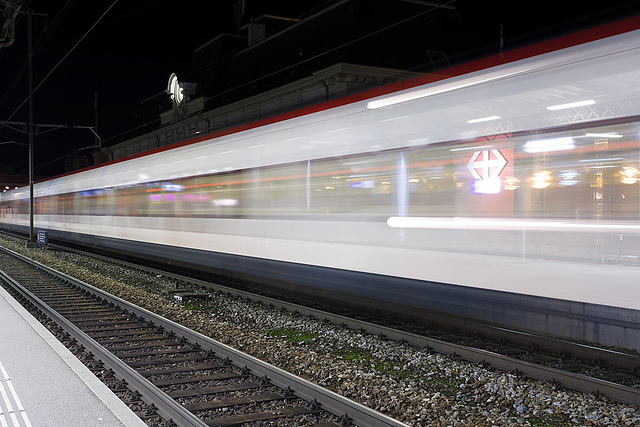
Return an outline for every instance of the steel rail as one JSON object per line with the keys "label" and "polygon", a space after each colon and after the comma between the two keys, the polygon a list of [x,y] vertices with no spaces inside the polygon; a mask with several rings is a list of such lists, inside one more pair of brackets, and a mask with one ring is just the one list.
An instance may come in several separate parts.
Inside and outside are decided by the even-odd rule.
{"label": "steel rail", "polygon": [[[218,357],[228,357],[233,364],[241,368],[246,366],[255,375],[268,377],[272,384],[282,388],[290,387],[298,397],[308,401],[316,400],[323,409],[338,416],[348,417],[356,425],[366,427],[409,427],[403,423],[313,383],[237,350],[231,347],[181,325],[84,282],[5,248],[0,248],[10,254],[71,285],[87,290],[107,302],[118,306],[144,320],[148,320],[194,343],[198,343],[202,349],[214,351]],[[106,350],[109,355],[109,361],[117,367],[133,371],[132,382],[125,378],[131,385],[143,387],[141,379],[146,380]],[[92,353],[95,346],[97,354],[99,344],[88,336],[78,342],[86,342],[90,345],[85,345]],[[60,318],[65,325],[69,324],[72,330],[79,335],[86,335],[55,312],[56,321]],[[177,421],[177,415],[168,414],[178,425],[206,425],[196,418],[198,424],[191,424],[186,418],[184,424]],[[143,389],[149,394],[156,390],[170,400],[171,398],[151,384]],[[44,307],[48,312],[48,306],[31,294],[30,298],[38,301],[38,306]],[[144,398],[146,393],[140,392]],[[164,397],[159,403],[163,404]],[[32,294],[25,289],[25,293]]]}
{"label": "steel rail", "polygon": [[116,376],[126,381],[133,390],[137,390],[147,404],[154,404],[159,415],[168,420],[171,419],[180,426],[201,427],[208,425],[177,403],[177,402],[115,356],[45,303],[35,295],[0,269],[0,277],[25,298],[62,328],[80,344],[93,353],[96,358],[100,359],[104,366],[112,370]]}
{"label": "steel rail", "polygon": [[[481,362],[503,371],[516,371],[530,378],[547,381],[555,381],[568,388],[582,392],[597,392],[615,401],[629,404],[640,405],[640,389],[628,387],[608,381],[525,361],[482,349],[460,345],[344,316],[228,287],[136,264],[86,252],[73,249],[75,251],[134,268],[159,274],[177,281],[223,292],[249,299],[253,301],[282,308],[321,320],[326,320],[334,324],[343,325],[356,330],[361,329],[376,336],[381,334],[392,340],[403,341],[418,347],[427,348],[445,355],[456,355],[465,360],[476,363]],[[533,339],[543,341],[550,349],[561,350],[571,346],[575,351],[594,359],[606,353],[619,360],[622,367],[629,368],[640,368],[640,357],[597,348],[500,328],[490,328],[501,334],[507,335],[521,342],[529,342]]]}

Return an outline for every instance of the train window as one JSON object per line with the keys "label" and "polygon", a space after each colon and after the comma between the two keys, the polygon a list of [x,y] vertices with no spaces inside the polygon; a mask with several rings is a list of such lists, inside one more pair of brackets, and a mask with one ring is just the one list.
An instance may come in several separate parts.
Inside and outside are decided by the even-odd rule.
{"label": "train window", "polygon": [[347,215],[351,217],[363,218],[381,215],[391,215],[396,211],[395,190],[397,183],[396,173],[398,158],[397,154],[383,153],[385,154],[370,155],[331,160],[311,162],[309,166],[308,209],[309,213],[320,214]]}
{"label": "train window", "polygon": [[253,172],[248,187],[250,189],[247,195],[253,197],[249,202],[250,209],[245,213],[250,214],[265,215],[269,217],[281,216],[288,217],[306,212],[307,208],[306,175],[307,167],[303,164],[296,164],[269,168]]}
{"label": "train window", "polygon": [[[630,220],[639,218],[640,212],[637,171],[639,170],[638,141],[626,140],[622,132],[607,132],[600,129],[582,131],[573,137],[574,143],[570,149],[535,153],[522,153],[517,159],[517,171],[521,185],[516,205],[519,216],[545,219],[606,220]],[[522,145],[527,143],[521,140]]]}
{"label": "train window", "polygon": [[[640,143],[632,138],[631,125],[573,131],[571,146],[560,150],[532,150],[532,137],[525,135],[495,135],[464,143],[441,144],[414,149],[323,160],[195,177],[191,177],[110,189],[93,189],[39,198],[35,204],[37,214],[231,218],[306,218],[310,215],[321,215],[326,218],[351,218],[376,220],[393,216],[474,217],[597,220],[638,220],[640,216]],[[2,213],[29,214],[29,204],[27,198],[3,203]],[[568,138],[565,134],[557,133],[544,138]]]}

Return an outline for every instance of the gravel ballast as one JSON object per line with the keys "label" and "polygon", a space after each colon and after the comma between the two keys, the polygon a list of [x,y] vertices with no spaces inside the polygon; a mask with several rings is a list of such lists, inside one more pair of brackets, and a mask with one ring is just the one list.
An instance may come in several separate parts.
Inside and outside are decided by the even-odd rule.
{"label": "gravel ballast", "polygon": [[204,302],[197,300],[181,305],[161,293],[175,285],[163,276],[154,276],[68,252],[26,248],[24,242],[2,237],[0,243],[5,247],[104,290],[231,346],[334,391],[412,426],[640,426],[640,407],[614,402],[597,394],[574,392],[554,383],[532,380],[515,373],[503,372],[475,363],[467,362],[402,343],[371,335],[218,292],[211,292],[211,297]]}

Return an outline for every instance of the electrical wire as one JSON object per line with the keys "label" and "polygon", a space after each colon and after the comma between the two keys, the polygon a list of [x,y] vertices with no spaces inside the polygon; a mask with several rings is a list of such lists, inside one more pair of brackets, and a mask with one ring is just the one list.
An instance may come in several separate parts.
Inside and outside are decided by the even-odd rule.
{"label": "electrical wire", "polygon": [[[115,5],[118,0],[114,0],[114,1],[100,17],[96,21],[89,29],[64,56],[49,72],[42,80],[35,89],[33,89],[29,95],[25,99],[14,111],[7,119],[8,122],[17,112],[34,94],[54,72],[66,59],[77,47],[88,35]],[[4,125],[0,126],[0,130],[4,129]]]}
{"label": "electrical wire", "polygon": [[448,1],[444,1],[438,5],[422,12],[392,24],[380,29],[361,36],[352,40],[313,56],[307,58],[292,65],[273,72],[237,86],[224,92],[215,95],[218,96],[223,96],[228,93],[232,92],[242,87],[252,85],[259,81],[273,76],[300,65],[319,58],[323,56],[363,40],[367,38],[381,33],[395,27],[444,7],[456,3],[456,0],[450,0]]}
{"label": "electrical wire", "polygon": [[[58,13],[54,18],[51,23],[46,25],[41,36],[33,49],[33,55],[39,53],[40,47],[42,45],[52,36],[53,36],[58,26],[73,4],[77,0],[69,0]],[[11,95],[11,94],[27,70],[28,64],[28,57],[23,63],[20,69],[14,78],[11,84],[0,99],[0,105],[2,105],[6,98]],[[29,9],[31,2],[26,3],[23,9]],[[25,14],[24,12],[19,14],[18,19],[22,19]],[[0,50],[0,60],[2,59],[3,53],[7,50]]]}

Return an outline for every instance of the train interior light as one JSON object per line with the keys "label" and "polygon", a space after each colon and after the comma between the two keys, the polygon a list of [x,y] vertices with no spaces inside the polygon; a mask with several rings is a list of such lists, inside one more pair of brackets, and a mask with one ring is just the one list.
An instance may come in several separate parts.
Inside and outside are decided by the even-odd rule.
{"label": "train interior light", "polygon": [[532,187],[536,189],[543,189],[548,187],[551,183],[551,173],[548,171],[541,171],[533,174],[532,178],[531,176]]}
{"label": "train interior light", "polygon": [[568,103],[554,105],[546,107],[549,111],[563,110],[564,109],[575,108],[592,105],[596,103],[596,101],[591,99],[587,100],[586,100]]}
{"label": "train interior light", "polygon": [[410,91],[399,94],[386,97],[368,102],[367,109],[375,109],[394,105],[431,96],[438,95],[478,85],[512,77],[529,72],[529,68],[516,67],[512,72],[506,72],[499,70],[479,73],[479,75],[456,80],[447,83],[443,83],[432,86],[428,85],[424,88]]}
{"label": "train interior light", "polygon": [[575,142],[573,138],[567,137],[561,137],[559,138],[554,138],[538,140],[531,140],[526,142],[524,146],[524,150],[528,153],[536,153],[567,150],[575,149]]}
{"label": "train interior light", "polygon": [[585,136],[587,137],[604,138],[615,139],[619,139],[625,136],[616,132],[611,132],[613,133],[586,133]]}
{"label": "train interior light", "polygon": [[630,185],[638,183],[640,180],[640,170],[635,167],[623,167],[620,173],[621,177],[620,181],[624,184]]}
{"label": "train interior light", "polygon": [[491,116],[485,117],[475,119],[467,120],[467,123],[471,124],[484,122],[501,119],[501,116],[495,115]]}
{"label": "train interior light", "polygon": [[502,186],[501,179],[498,177],[489,177],[491,178],[477,179],[473,181],[473,193],[478,194],[496,194],[500,193]]}

